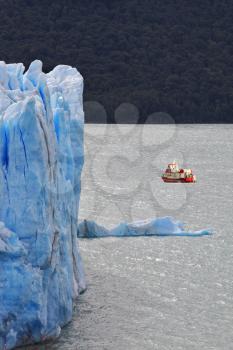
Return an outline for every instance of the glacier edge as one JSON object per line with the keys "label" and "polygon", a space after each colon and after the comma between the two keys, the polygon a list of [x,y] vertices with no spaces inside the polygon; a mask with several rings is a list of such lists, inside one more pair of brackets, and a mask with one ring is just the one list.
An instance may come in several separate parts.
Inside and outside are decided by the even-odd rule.
{"label": "glacier edge", "polygon": [[25,74],[23,64],[6,64],[0,61],[0,349],[11,349],[17,346],[46,340],[58,336],[62,327],[72,319],[73,299],[86,288],[83,267],[77,243],[77,224],[80,193],[80,180],[83,163],[83,131],[84,117],[82,101],[83,87],[83,78],[75,68],[60,65],[48,74],[42,73],[42,63],[36,59]]}

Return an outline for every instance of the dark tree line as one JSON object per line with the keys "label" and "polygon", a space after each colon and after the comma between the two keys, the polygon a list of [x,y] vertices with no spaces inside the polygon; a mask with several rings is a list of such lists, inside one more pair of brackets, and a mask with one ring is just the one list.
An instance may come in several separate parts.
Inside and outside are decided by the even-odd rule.
{"label": "dark tree line", "polygon": [[50,0],[11,0],[5,1],[1,0],[0,13],[0,58],[8,62],[24,62],[27,66],[35,57],[44,61],[44,70],[48,71],[58,64],[67,64],[76,66],[85,78],[85,101],[92,100],[100,102],[106,108],[109,122],[114,122],[114,111],[121,102],[129,102],[135,104],[140,111],[140,123],[152,112],[165,112],[173,116],[177,122],[233,122],[233,0],[227,0],[110,0]]}

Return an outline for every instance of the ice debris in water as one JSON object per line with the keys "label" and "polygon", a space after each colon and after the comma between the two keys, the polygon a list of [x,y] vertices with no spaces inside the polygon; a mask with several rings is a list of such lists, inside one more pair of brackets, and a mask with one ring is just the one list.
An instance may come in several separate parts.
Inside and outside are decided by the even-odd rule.
{"label": "ice debris in water", "polygon": [[42,73],[42,63],[38,60],[33,62],[25,74],[23,64],[6,64],[0,61],[0,263],[0,349],[11,349],[16,346],[36,342],[55,337],[59,334],[61,327],[72,319],[73,299],[85,289],[85,284],[82,263],[77,244],[77,221],[80,192],[80,178],[83,162],[83,107],[82,103],[83,79],[76,69],[68,66],[60,65],[48,74]]}
{"label": "ice debris in water", "polygon": [[171,217],[162,217],[164,218],[147,219],[147,220],[132,222],[134,223],[122,223],[110,230],[104,227],[97,224],[93,221],[89,221],[85,220],[80,223],[78,227],[78,237],[83,238],[112,237],[124,237],[147,236],[177,236],[198,237],[202,236],[211,235],[212,231],[208,229],[197,231],[190,232],[185,230],[182,222],[178,221]]}

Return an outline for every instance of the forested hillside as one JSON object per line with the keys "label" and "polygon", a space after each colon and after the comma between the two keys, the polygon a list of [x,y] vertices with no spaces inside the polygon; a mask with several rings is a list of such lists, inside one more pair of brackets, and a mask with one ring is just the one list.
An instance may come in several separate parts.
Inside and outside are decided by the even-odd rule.
{"label": "forested hillside", "polygon": [[0,41],[0,59],[9,62],[23,62],[28,65],[32,59],[39,58],[44,62],[44,70],[48,71],[58,64],[69,64],[77,67],[85,78],[85,100],[95,100],[103,104],[107,111],[109,122],[114,122],[114,110],[121,102],[132,102],[139,108],[141,115],[140,121],[143,122],[148,114],[161,111],[171,114],[177,122],[233,122],[233,0],[91,0],[87,1],[71,0],[50,1],[46,0],[1,0]]}

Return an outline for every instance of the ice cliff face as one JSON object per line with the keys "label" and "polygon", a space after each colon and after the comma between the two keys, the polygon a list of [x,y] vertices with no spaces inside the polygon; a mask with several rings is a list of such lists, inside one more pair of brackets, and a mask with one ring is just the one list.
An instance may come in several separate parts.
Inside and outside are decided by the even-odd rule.
{"label": "ice cliff face", "polygon": [[73,300],[85,287],[82,264],[77,245],[77,220],[80,190],[80,178],[83,162],[83,112],[82,103],[83,79],[76,69],[68,66],[57,66],[51,73],[43,74],[41,61],[34,61],[25,74],[23,64],[10,64],[0,63],[0,263],[0,349],[10,349],[18,345],[41,341],[58,335],[61,327],[71,320],[72,314]]}

